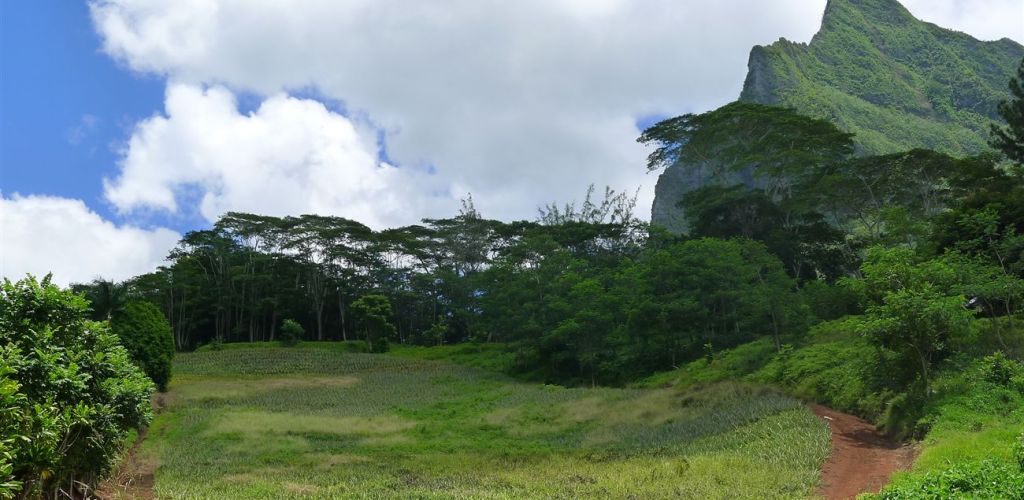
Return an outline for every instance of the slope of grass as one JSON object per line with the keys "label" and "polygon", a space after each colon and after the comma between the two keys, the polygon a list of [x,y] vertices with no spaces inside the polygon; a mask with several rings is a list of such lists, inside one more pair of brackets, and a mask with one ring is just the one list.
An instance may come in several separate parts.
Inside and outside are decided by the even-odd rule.
{"label": "slope of grass", "polygon": [[515,354],[509,350],[505,344],[493,343],[480,344],[476,343],[461,343],[449,345],[427,347],[419,346],[393,346],[389,354],[396,357],[412,359],[443,361],[500,373],[509,373],[514,366]]}
{"label": "slope of grass", "polygon": [[[994,335],[995,320],[977,320],[968,338],[953,339],[954,348],[961,353],[941,363],[927,398],[914,399],[884,376],[900,366],[889,352],[876,348],[852,332],[850,319],[819,324],[797,347],[788,346],[778,353],[769,340],[758,340],[715,355],[713,361],[700,360],[644,380],[637,386],[687,388],[712,382],[735,381],[771,384],[796,397],[818,402],[871,419],[893,434],[919,438],[921,452],[911,471],[897,474],[878,498],[890,499],[947,498],[1024,498],[1024,365],[1012,359],[1020,357],[1019,346],[1024,345],[1024,331],[1002,328],[1003,342]],[[993,381],[995,358],[989,354],[1000,350],[1008,353],[1002,364],[1010,375],[1001,381]]]}
{"label": "slope of grass", "polygon": [[965,498],[991,498],[1024,499],[1024,452],[1021,448],[1024,437],[1024,378],[1005,384],[992,382],[987,375],[988,359],[953,359],[934,384],[935,394],[927,404],[922,425],[928,430],[922,442],[922,452],[911,471],[897,475],[879,497],[887,499],[918,498],[946,498],[958,495]]}
{"label": "slope of grass", "polygon": [[169,498],[396,498],[524,498],[577,497],[804,498],[817,486],[820,465],[830,450],[828,429],[796,400],[755,386],[731,383],[688,389],[575,389],[523,383],[473,368],[421,359],[435,355],[410,350],[404,357],[340,352],[334,349],[236,348],[178,356],[167,409],[157,418],[140,453],[157,464],[155,494]]}

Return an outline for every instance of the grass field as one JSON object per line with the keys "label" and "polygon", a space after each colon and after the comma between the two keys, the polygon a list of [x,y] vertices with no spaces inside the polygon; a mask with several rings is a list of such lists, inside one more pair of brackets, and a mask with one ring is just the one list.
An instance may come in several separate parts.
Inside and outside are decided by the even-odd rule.
{"label": "grass field", "polygon": [[607,497],[618,498],[802,498],[812,495],[818,482],[820,466],[829,451],[829,430],[798,401],[752,386],[719,385],[680,392],[674,389],[575,389],[523,383],[480,369],[424,359],[424,352],[411,357],[354,353],[315,348],[240,348],[178,355],[166,409],[158,416],[140,450],[139,459],[156,465],[155,494],[162,498],[390,498],[397,497],[438,498]]}

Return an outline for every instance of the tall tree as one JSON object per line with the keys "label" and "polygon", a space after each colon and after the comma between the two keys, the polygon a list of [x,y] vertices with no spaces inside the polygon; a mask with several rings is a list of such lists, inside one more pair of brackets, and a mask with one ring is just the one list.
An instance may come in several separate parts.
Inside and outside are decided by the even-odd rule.
{"label": "tall tree", "polygon": [[1012,97],[1008,100],[1001,102],[997,109],[1000,115],[1006,122],[1006,126],[993,124],[991,128],[992,138],[990,143],[992,147],[1002,152],[1011,160],[1020,165],[1024,165],[1024,60],[1022,60],[1017,70],[1017,74],[1009,81],[1009,88]]}

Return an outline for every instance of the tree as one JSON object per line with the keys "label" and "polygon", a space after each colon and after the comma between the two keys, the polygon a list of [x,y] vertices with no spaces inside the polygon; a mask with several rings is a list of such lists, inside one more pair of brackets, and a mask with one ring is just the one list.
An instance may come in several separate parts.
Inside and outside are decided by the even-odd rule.
{"label": "tree", "polygon": [[990,143],[993,148],[999,150],[1018,165],[1024,165],[1024,59],[1018,68],[1016,77],[1012,78],[1009,83],[1009,88],[1012,96],[1009,100],[1001,102],[998,107],[999,114],[1006,122],[1005,126],[993,124],[991,128],[992,137]]}
{"label": "tree", "polygon": [[121,454],[121,447],[129,432],[148,424],[151,418],[150,398],[154,385],[131,360],[128,353],[104,323],[88,320],[89,306],[82,297],[52,284],[48,275],[40,282],[31,277],[13,283],[6,279],[0,289],[0,432],[0,496],[10,497],[14,491],[19,498],[85,498],[92,487],[108,473]]}
{"label": "tree", "polygon": [[80,284],[72,285],[72,290],[78,293],[83,293],[91,304],[92,318],[96,320],[109,320],[122,309],[129,299],[129,290],[126,283],[118,283],[108,280],[98,278],[87,284]]}
{"label": "tree", "polygon": [[[826,166],[806,186],[805,191],[816,198],[815,203],[830,218],[832,223],[874,244],[887,240],[891,243],[916,243],[901,227],[896,216],[903,213],[915,222],[922,224],[948,207],[954,201],[948,182],[961,168],[961,161],[944,154],[922,149],[885,155],[852,158]],[[924,232],[910,230],[910,236]]]}
{"label": "tree", "polygon": [[699,173],[701,178],[713,183],[721,183],[748,169],[752,169],[754,177],[762,178],[765,192],[774,199],[789,197],[792,193],[792,187],[804,176],[812,173],[815,166],[825,165],[848,157],[853,151],[853,135],[841,131],[829,121],[802,116],[791,109],[744,102],[736,102],[700,115],[688,114],[662,121],[644,131],[637,142],[657,147],[648,157],[648,169],[654,170],[681,163],[699,169],[711,166],[711,171]]}
{"label": "tree", "polygon": [[842,261],[842,235],[828,225],[821,214],[815,189],[808,189],[826,168],[849,157],[853,151],[852,135],[841,131],[829,121],[802,116],[791,109],[751,103],[736,102],[700,115],[689,114],[663,121],[644,131],[637,141],[657,147],[648,157],[648,168],[652,170],[670,166],[683,167],[692,183],[677,206],[683,208],[690,236],[727,238],[739,236],[761,241],[782,258],[793,276],[812,278],[818,273],[833,273],[837,263]]}
{"label": "tree", "polygon": [[284,319],[280,331],[280,343],[284,346],[295,346],[304,337],[305,331],[299,323],[291,319]]}
{"label": "tree", "polygon": [[377,294],[363,295],[351,305],[356,315],[371,352],[387,352],[389,348],[389,339],[395,335],[396,330],[390,319],[392,312],[390,303],[385,296]]}
{"label": "tree", "polygon": [[869,250],[862,270],[867,294],[873,301],[860,325],[860,332],[874,343],[897,352],[909,363],[915,364],[923,389],[929,388],[932,365],[948,352],[950,339],[967,332],[973,313],[965,307],[966,299],[958,290],[958,271],[943,259],[918,262],[911,249],[903,247],[892,248],[874,247]]}
{"label": "tree", "polygon": [[123,309],[114,315],[110,322],[112,331],[120,338],[121,342],[136,363],[153,381],[161,392],[166,391],[171,376],[172,362],[175,352],[174,338],[169,323],[159,308],[149,302],[140,301],[126,303]]}

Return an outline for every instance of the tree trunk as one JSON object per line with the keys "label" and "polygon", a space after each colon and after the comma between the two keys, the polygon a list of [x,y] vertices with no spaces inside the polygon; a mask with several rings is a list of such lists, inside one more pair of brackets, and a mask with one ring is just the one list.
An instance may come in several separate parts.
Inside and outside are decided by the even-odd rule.
{"label": "tree trunk", "polygon": [[339,317],[341,326],[342,340],[347,342],[347,334],[345,318],[344,297],[343,293],[339,288],[338,293]]}

